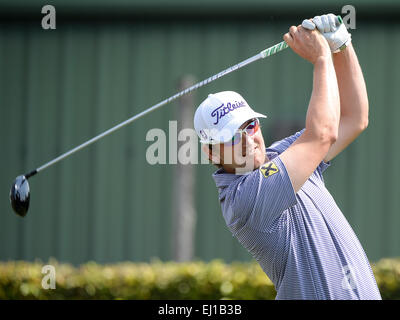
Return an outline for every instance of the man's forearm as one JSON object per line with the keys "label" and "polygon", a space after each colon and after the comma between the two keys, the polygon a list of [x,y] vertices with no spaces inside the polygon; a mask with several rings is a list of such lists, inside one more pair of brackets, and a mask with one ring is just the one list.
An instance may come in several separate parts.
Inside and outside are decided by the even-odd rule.
{"label": "man's forearm", "polygon": [[333,55],[333,60],[337,78],[340,97],[341,113],[341,117],[350,119],[354,122],[355,128],[363,130],[368,125],[368,98],[364,78],[355,52],[351,43],[344,51],[337,53]]}
{"label": "man's forearm", "polygon": [[307,113],[306,122],[306,131],[317,136],[324,136],[327,129],[330,135],[336,136],[338,131],[339,117],[340,119],[339,95],[337,81],[331,57],[327,57],[321,58],[315,63],[314,68],[313,91]]}

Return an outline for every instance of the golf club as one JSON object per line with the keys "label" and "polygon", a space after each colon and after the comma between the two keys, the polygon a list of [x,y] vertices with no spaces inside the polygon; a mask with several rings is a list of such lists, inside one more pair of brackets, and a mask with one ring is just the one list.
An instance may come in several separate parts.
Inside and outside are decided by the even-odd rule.
{"label": "golf club", "polygon": [[29,208],[30,196],[30,190],[28,180],[29,178],[78,151],[125,126],[147,114],[174,100],[199,88],[211,82],[260,59],[265,58],[286,49],[289,46],[284,41],[264,50],[257,54],[206,79],[170,97],[126,120],[89,140],[52,160],[32,171],[24,175],[18,176],[13,183],[10,192],[10,200],[12,208],[16,214],[22,217],[26,216]]}

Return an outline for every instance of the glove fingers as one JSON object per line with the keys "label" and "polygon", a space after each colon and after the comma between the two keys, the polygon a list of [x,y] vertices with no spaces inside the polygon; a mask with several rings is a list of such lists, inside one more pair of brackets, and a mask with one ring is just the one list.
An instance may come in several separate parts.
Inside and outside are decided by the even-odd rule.
{"label": "glove fingers", "polygon": [[305,19],[304,21],[303,19],[302,26],[304,28],[310,30],[314,30],[316,28],[315,24],[311,21],[307,19]]}
{"label": "glove fingers", "polygon": [[320,16],[315,16],[312,20],[316,27],[317,27],[318,31],[320,31],[322,33],[324,29],[322,21]]}
{"label": "glove fingers", "polygon": [[323,26],[323,33],[331,32],[331,30],[329,20],[327,15],[322,15],[321,18]]}
{"label": "glove fingers", "polygon": [[337,29],[336,24],[337,17],[333,14],[329,14],[327,15],[330,27],[331,32],[333,32]]}
{"label": "glove fingers", "polygon": [[[332,52],[335,53],[348,46],[351,41],[351,36],[346,27],[341,21],[338,17],[331,13],[326,15],[316,16],[311,20],[316,27],[323,35],[328,42]],[[306,23],[303,21],[304,25]],[[306,27],[303,25],[304,29]]]}

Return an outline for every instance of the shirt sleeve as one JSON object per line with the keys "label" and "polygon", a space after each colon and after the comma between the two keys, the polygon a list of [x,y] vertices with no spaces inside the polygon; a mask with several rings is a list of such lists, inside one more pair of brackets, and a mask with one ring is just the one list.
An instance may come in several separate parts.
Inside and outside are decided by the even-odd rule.
{"label": "shirt sleeve", "polygon": [[327,162],[322,161],[317,168],[314,173],[318,176],[318,178],[324,181],[323,176],[324,171],[331,165],[331,161]]}
{"label": "shirt sleeve", "polygon": [[265,164],[242,179],[236,190],[234,198],[232,202],[233,206],[234,215],[245,217],[241,224],[259,231],[268,232],[271,225],[284,211],[297,203],[297,199],[291,182],[285,167],[280,158],[276,157],[271,161]]}

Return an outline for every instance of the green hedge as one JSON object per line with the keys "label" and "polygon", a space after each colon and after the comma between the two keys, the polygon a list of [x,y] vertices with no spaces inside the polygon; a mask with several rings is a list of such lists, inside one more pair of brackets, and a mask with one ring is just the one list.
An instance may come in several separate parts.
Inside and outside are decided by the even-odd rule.
{"label": "green hedge", "polygon": [[[82,265],[78,268],[68,264],[61,264],[51,259],[48,263],[16,261],[0,263],[0,299],[274,299],[276,294],[275,288],[256,262],[245,262],[226,264],[219,260],[215,260],[208,263],[200,262],[180,263],[155,261],[151,263],[121,263],[109,265],[100,265],[92,262]],[[373,270],[384,299],[400,299],[400,259],[384,259],[373,265]],[[56,272],[56,289],[43,289],[41,283],[44,276],[41,272],[42,267],[47,264],[54,265]]]}

